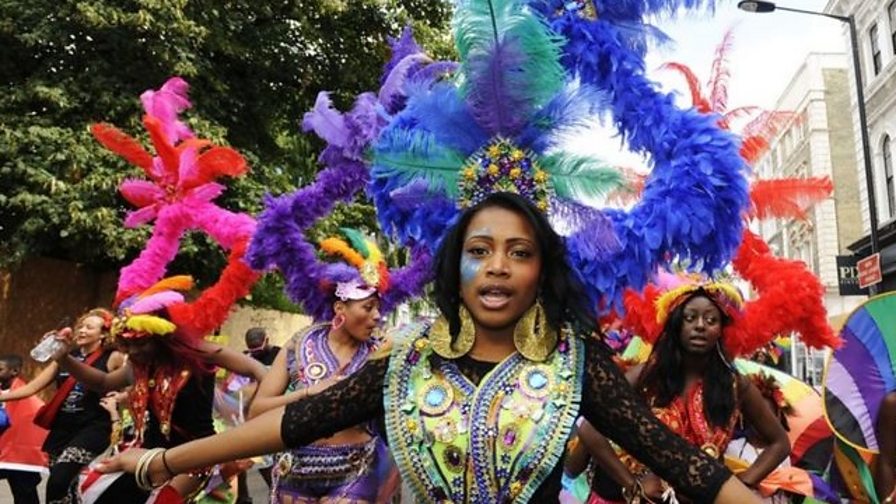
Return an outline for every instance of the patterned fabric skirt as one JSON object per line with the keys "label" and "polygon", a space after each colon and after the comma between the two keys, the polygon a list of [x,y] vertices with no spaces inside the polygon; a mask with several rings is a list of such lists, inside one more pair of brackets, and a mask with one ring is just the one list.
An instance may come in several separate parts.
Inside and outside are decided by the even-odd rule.
{"label": "patterned fabric skirt", "polygon": [[356,444],[322,446],[313,445],[279,454],[272,471],[273,483],[271,503],[284,504],[307,504],[325,498],[343,503],[368,503],[379,502],[382,497],[382,491],[395,468],[383,442],[378,438],[373,438],[367,442]]}

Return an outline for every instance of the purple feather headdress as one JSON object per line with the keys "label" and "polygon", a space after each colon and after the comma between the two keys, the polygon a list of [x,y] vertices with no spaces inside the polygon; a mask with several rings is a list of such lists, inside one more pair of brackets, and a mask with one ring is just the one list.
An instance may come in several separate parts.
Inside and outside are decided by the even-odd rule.
{"label": "purple feather headdress", "polygon": [[[284,277],[286,294],[316,320],[326,320],[332,317],[332,303],[337,283],[364,282],[358,270],[346,264],[322,262],[317,259],[316,247],[307,241],[305,233],[314,223],[331,212],[336,204],[353,200],[370,180],[365,152],[387,123],[391,111],[398,110],[404,101],[403,89],[412,82],[420,82],[428,67],[439,65],[439,72],[430,71],[427,78],[435,78],[452,66],[439,62],[434,63],[420,51],[407,31],[400,39],[392,41],[393,57],[387,66],[382,88],[379,93],[364,93],[357,98],[352,109],[344,114],[334,108],[326,92],[320,93],[312,110],[304,115],[303,124],[304,131],[312,131],[328,144],[318,159],[325,167],[310,185],[280,197],[266,196],[264,209],[258,218],[258,226],[249,248],[248,261],[257,269],[278,268]],[[407,266],[391,272],[392,287],[381,294],[382,312],[386,313],[408,298],[419,294],[426,283],[431,279],[429,250],[414,246]]]}

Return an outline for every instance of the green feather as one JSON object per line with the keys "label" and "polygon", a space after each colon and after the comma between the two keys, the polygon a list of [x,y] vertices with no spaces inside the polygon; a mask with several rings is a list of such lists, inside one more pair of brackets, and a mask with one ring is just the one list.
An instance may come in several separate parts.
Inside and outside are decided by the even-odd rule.
{"label": "green feather", "polygon": [[585,156],[567,154],[563,153],[556,153],[543,157],[539,162],[548,174],[550,182],[556,195],[561,198],[579,200],[585,198],[597,198],[605,196],[612,191],[625,185],[626,181],[624,176],[614,167],[610,166],[599,160]]}
{"label": "green feather", "polygon": [[379,177],[396,177],[405,184],[418,179],[425,180],[433,192],[443,192],[450,197],[455,197],[457,193],[458,176],[466,157],[454,150],[441,145],[435,141],[431,133],[424,131],[411,131],[395,129],[384,133],[373,152],[373,161]]}
{"label": "green feather", "polygon": [[366,239],[360,231],[352,228],[339,228],[342,233],[349,241],[350,245],[366,259],[370,256],[370,252],[368,248]]}
{"label": "green feather", "polygon": [[465,63],[471,55],[492,52],[498,41],[512,38],[518,41],[519,46],[527,57],[524,65],[514,71],[520,82],[524,82],[526,89],[516,91],[531,98],[534,106],[544,104],[561,89],[565,78],[564,70],[559,61],[565,40],[550,29],[545,20],[520,0],[471,0],[462,3],[455,12],[454,36],[461,63],[461,75],[465,77],[464,94],[468,91],[465,87],[474,79]]}

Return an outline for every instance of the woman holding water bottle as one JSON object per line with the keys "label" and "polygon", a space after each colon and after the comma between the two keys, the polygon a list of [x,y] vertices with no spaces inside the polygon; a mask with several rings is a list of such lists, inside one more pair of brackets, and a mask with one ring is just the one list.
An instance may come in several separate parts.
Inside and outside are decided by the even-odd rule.
{"label": "woman holding water bottle", "polygon": [[[57,393],[35,416],[35,423],[50,430],[43,447],[50,457],[50,472],[46,487],[46,502],[50,504],[75,502],[76,486],[80,470],[108,447],[112,425],[109,416],[100,404],[101,396],[91,391],[61,370],[58,363],[52,362],[27,385],[14,391],[0,394],[0,402],[21,399],[37,394],[52,383],[56,383]],[[76,346],[71,354],[73,358],[102,371],[111,371],[122,366],[124,362],[124,355],[104,346],[111,327],[112,315],[108,310],[97,308],[87,312],[79,318],[73,328],[64,327],[46,334],[41,342],[31,353],[35,359],[44,362],[52,355],[55,333],[71,333]]]}

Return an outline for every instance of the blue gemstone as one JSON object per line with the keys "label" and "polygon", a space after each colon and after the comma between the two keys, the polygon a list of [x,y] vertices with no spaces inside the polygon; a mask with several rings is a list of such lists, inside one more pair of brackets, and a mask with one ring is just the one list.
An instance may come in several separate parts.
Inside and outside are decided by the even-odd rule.
{"label": "blue gemstone", "polygon": [[425,399],[428,405],[432,407],[439,406],[444,400],[446,395],[444,389],[437,387],[429,390],[426,395]]}
{"label": "blue gemstone", "polygon": [[546,386],[548,382],[548,378],[544,373],[539,371],[536,371],[529,374],[528,379],[528,385],[534,389],[539,390]]}

